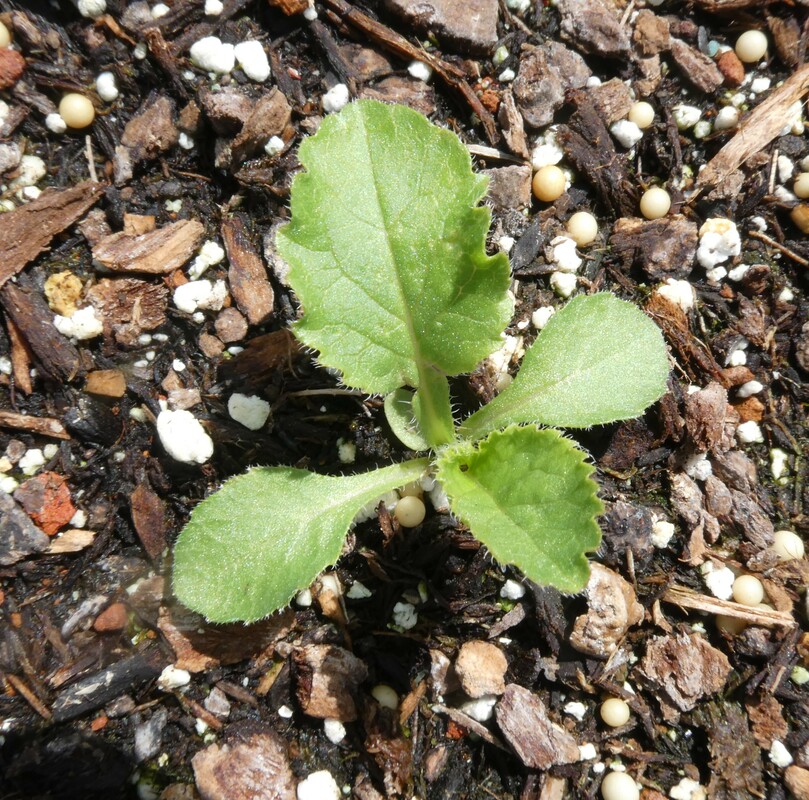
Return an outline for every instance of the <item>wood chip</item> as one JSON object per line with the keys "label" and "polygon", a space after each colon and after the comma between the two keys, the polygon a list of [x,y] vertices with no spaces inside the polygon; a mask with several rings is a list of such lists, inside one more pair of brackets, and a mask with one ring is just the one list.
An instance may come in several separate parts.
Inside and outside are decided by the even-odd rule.
{"label": "wood chip", "polygon": [[774,796],[767,791],[764,781],[761,752],[750,730],[747,716],[739,704],[719,700],[695,709],[692,715],[693,723],[705,729],[711,757],[709,767],[710,780],[707,789],[707,797],[718,800],[751,800]]}
{"label": "wood chip", "polygon": [[45,552],[49,555],[78,552],[85,549],[91,545],[94,540],[96,535],[94,531],[79,529],[69,529],[50,540],[49,546]]}
{"label": "wood chip", "polygon": [[54,472],[42,472],[25,481],[15,490],[14,497],[41,530],[49,536],[53,535],[70,521],[77,511],[72,502],[69,488],[64,477]]}
{"label": "wood chip", "polygon": [[140,334],[159,327],[165,322],[168,297],[168,289],[164,286],[133,278],[119,278],[115,279],[102,279],[87,291],[87,299],[96,309],[103,323],[105,337],[113,337],[121,344],[128,347],[137,347]]}
{"label": "wood chip", "polygon": [[156,221],[154,215],[142,215],[125,213],[123,217],[124,233],[135,236],[145,234],[154,231],[156,227]]}
{"label": "wood chip", "polygon": [[220,372],[223,379],[237,384],[244,389],[257,389],[266,385],[275,371],[286,367],[290,367],[303,351],[299,343],[287,328],[252,338],[246,345],[244,350],[233,358],[221,363]]}
{"label": "wood chip", "polygon": [[268,5],[279,9],[285,14],[289,16],[301,13],[306,10],[309,6],[308,0],[268,0]]}
{"label": "wood chip", "polygon": [[245,315],[251,325],[261,324],[269,319],[273,312],[274,294],[263,259],[250,239],[245,223],[241,217],[235,216],[222,222],[221,231],[230,264],[228,274],[230,290],[239,308]]}
{"label": "wood chip", "polygon": [[553,766],[578,762],[580,756],[576,740],[563,728],[550,720],[545,705],[539,697],[529,690],[516,684],[509,684],[495,709],[497,722],[506,739],[526,766],[535,769],[546,770]]}
{"label": "wood chip", "polygon": [[85,389],[87,393],[110,398],[120,398],[126,393],[126,378],[122,371],[117,369],[111,369],[109,370],[96,370],[88,373],[86,380]]}
{"label": "wood chip", "polygon": [[180,606],[162,607],[159,612],[158,627],[176,654],[175,666],[196,673],[220,666],[233,664],[271,649],[277,641],[288,633],[295,612],[288,610],[254,624],[246,625],[239,623],[216,625],[206,622],[203,617]]}
{"label": "wood chip", "polygon": [[464,692],[471,698],[478,698],[488,695],[501,695],[505,690],[504,678],[508,667],[508,663],[501,649],[495,645],[487,642],[473,640],[465,643],[461,646],[455,662],[455,669]]}
{"label": "wood chip", "polygon": [[567,125],[559,126],[556,137],[584,180],[589,182],[606,207],[618,216],[631,217],[637,212],[638,191],[634,182],[630,179],[625,155],[619,155],[607,128],[586,91],[578,90],[569,94],[577,109]]}
{"label": "wood chip", "polygon": [[753,735],[759,747],[768,751],[772,746],[773,740],[784,741],[789,734],[789,727],[783,716],[783,707],[772,694],[762,693],[746,700],[745,704]]}
{"label": "wood chip", "polygon": [[708,163],[699,173],[696,183],[697,191],[691,200],[695,201],[700,191],[706,188],[718,186],[753,155],[765,149],[780,133],[786,123],[787,110],[795,103],[801,100],[809,88],[809,63],[798,70],[742,120],[734,136]]}
{"label": "wood chip", "polygon": [[508,750],[503,742],[495,736],[482,724],[460,710],[439,704],[433,704],[430,709],[436,713],[444,714],[457,724],[467,728],[479,736],[485,741],[503,750]]}
{"label": "wood chip", "polygon": [[58,419],[46,417],[37,417],[4,410],[0,410],[0,427],[24,431],[58,439],[68,440],[72,438],[63,425]]}
{"label": "wood chip", "polygon": [[677,719],[680,712],[691,711],[701,699],[720,691],[725,685],[732,668],[725,654],[711,645],[699,634],[680,634],[653,637],[646,646],[646,652],[639,666],[639,675],[650,689],[656,693],[660,703],[664,718],[670,721]]}
{"label": "wood chip", "polygon": [[286,132],[291,120],[291,108],[286,98],[277,88],[273,88],[259,99],[243,126],[241,130],[231,144],[231,158],[233,164],[239,166],[246,160],[260,153],[265,145],[272,136],[282,136]]}
{"label": "wood chip", "polygon": [[706,94],[710,94],[720,87],[724,80],[724,76],[712,59],[707,56],[680,39],[672,38],[670,51],[673,59],[682,73],[684,78],[695,87]]}
{"label": "wood chip", "polygon": [[26,395],[30,395],[33,390],[31,375],[31,367],[32,355],[16,325],[9,317],[6,321],[11,351],[12,372],[16,387]]}
{"label": "wood chip", "polygon": [[367,665],[347,650],[333,645],[309,645],[296,650],[293,657],[296,667],[296,694],[302,709],[307,715],[321,719],[335,719],[348,723],[357,719],[358,711],[354,697],[360,684],[367,676]]}
{"label": "wood chip", "polygon": [[705,374],[725,386],[727,381],[723,370],[716,361],[708,347],[694,337],[691,333],[687,317],[681,308],[659,293],[655,292],[650,297],[646,305],[646,310],[662,330],[667,341],[677,354],[680,365],[686,369],[693,383],[703,383]]}
{"label": "wood chip", "polygon": [[579,651],[598,658],[608,658],[614,651],[631,626],[638,624],[643,618],[643,608],[637,601],[632,586],[618,574],[597,563],[592,563],[589,581],[585,590],[588,602],[587,613],[577,618],[570,636],[570,645]]}
{"label": "wood chip", "polygon": [[655,220],[645,220],[635,217],[616,219],[608,245],[620,259],[625,270],[638,268],[650,279],[664,281],[668,278],[686,279],[692,270],[698,246],[698,225],[680,214]]}
{"label": "wood chip", "polygon": [[74,224],[101,196],[103,184],[88,181],[64,190],[46,189],[38,198],[3,215],[3,236],[0,242],[0,287],[11,277],[19,272],[43,250],[54,236]]}
{"label": "wood chip", "polygon": [[5,678],[14,690],[22,696],[26,701],[39,715],[49,721],[52,717],[52,713],[39,699],[23,680],[11,673],[6,673]]}
{"label": "wood chip", "polygon": [[15,283],[7,283],[0,291],[0,304],[19,330],[46,376],[57,381],[70,381],[83,371],[83,362],[78,350],[68,339],[60,334],[53,324],[53,313],[41,295],[31,289]]}
{"label": "wood chip", "polygon": [[204,800],[252,800],[258,796],[280,800],[296,800],[296,781],[289,762],[286,744],[273,730],[267,730],[250,736],[242,741],[237,740],[223,744],[213,744],[197,753],[192,760],[197,789]]}
{"label": "wood chip", "polygon": [[770,628],[779,626],[789,628],[795,627],[797,623],[791,615],[783,612],[746,606],[731,601],[723,600],[707,595],[700,594],[686,587],[672,585],[666,589],[662,597],[663,601],[682,607],[713,614],[720,614],[740,619],[757,626]]}
{"label": "wood chip", "polygon": [[205,230],[203,225],[195,220],[179,220],[158,229],[137,235],[125,232],[115,233],[98,242],[92,249],[94,259],[113,272],[138,272],[152,274],[167,274],[182,267],[193,255],[203,240]]}
{"label": "wood chip", "polygon": [[129,497],[130,510],[134,527],[147,553],[152,560],[157,559],[166,547],[168,525],[166,505],[145,483],[139,483]]}

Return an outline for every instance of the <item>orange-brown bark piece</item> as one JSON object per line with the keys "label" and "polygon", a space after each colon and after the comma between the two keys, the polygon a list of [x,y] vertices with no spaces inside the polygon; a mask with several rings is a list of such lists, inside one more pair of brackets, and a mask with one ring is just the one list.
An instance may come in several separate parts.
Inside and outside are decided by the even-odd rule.
{"label": "orange-brown bark piece", "polygon": [[46,247],[53,236],[71,226],[100,198],[103,187],[100,183],[88,181],[64,190],[46,189],[37,199],[3,215],[3,235],[0,241],[0,286],[13,276],[18,273]]}
{"label": "orange-brown bark piece", "polygon": [[50,536],[54,535],[58,530],[69,522],[77,511],[70,498],[70,491],[63,476],[53,472],[43,472],[21,484],[15,492],[14,497],[43,532]]}
{"label": "orange-brown bark piece", "polygon": [[308,8],[308,0],[268,0],[268,5],[272,7],[280,9],[283,13],[289,16],[301,13]]}
{"label": "orange-brown bark piece", "polygon": [[0,410],[0,427],[25,431],[54,438],[67,440],[71,438],[61,422],[55,418],[39,417],[21,414],[5,410]]}
{"label": "orange-brown bark piece", "polygon": [[21,53],[10,48],[0,48],[0,89],[7,89],[14,85],[22,75],[26,67],[26,62]]}
{"label": "orange-brown bark piece", "polygon": [[10,318],[6,320],[11,352],[12,370],[16,386],[20,391],[29,396],[33,390],[31,375],[31,354],[19,330]]}
{"label": "orange-brown bark piece", "polygon": [[160,555],[166,545],[166,507],[162,500],[149,488],[141,482],[130,495],[130,508],[134,526],[139,537],[150,558],[155,559]]}
{"label": "orange-brown bark piece", "polygon": [[223,221],[221,230],[230,265],[228,274],[231,293],[236,301],[238,307],[245,315],[251,325],[261,324],[271,316],[273,309],[274,295],[263,260],[251,241],[243,220],[238,216]]}
{"label": "orange-brown bark piece", "polygon": [[99,396],[111,398],[120,398],[126,393],[126,380],[122,370],[112,369],[110,370],[98,370],[88,373],[85,388],[87,393]]}

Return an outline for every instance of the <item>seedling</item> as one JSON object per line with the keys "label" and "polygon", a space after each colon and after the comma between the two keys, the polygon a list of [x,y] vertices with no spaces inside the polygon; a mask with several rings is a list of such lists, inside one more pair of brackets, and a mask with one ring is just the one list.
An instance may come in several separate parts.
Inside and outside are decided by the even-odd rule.
{"label": "seedling", "polygon": [[291,192],[291,221],[278,233],[278,249],[290,265],[289,280],[300,301],[303,315],[293,328],[298,339],[319,353],[320,362],[341,372],[345,385],[385,397],[384,408],[392,430],[419,457],[361,474],[331,477],[289,467],[259,467],[231,480],[196,507],[175,549],[174,590],[181,601],[214,622],[255,621],[281,608],[339,557],[348,529],[359,512],[386,492],[418,481],[429,469],[445,488],[453,514],[466,524],[499,562],[517,565],[529,579],[574,593],[584,587],[590,574],[586,554],[598,547],[601,535],[595,518],[603,511],[585,454],[553,427],[580,428],[635,417],[663,394],[669,368],[660,330],[635,306],[606,293],[578,297],[553,316],[526,355],[517,378],[491,402],[458,424],[453,412],[448,377],[469,372],[498,347],[512,312],[508,258],[484,252],[491,212],[478,204],[486,191],[486,177],[473,173],[469,155],[456,136],[407,108],[362,100],[325,119],[318,133],[300,146],[300,159],[306,170],[296,177]]}

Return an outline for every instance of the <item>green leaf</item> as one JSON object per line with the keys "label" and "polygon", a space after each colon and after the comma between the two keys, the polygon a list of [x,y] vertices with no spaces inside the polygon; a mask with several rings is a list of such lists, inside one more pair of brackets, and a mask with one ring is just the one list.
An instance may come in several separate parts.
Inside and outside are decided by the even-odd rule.
{"label": "green leaf", "polygon": [[459,435],[476,439],[514,422],[534,422],[559,427],[580,428],[636,417],[664,394],[669,368],[666,348],[660,329],[637,307],[608,293],[577,297],[552,317],[524,358],[519,372],[514,381],[490,403],[468,418],[459,428]]}
{"label": "green leaf", "polygon": [[418,422],[415,416],[413,408],[413,392],[404,388],[400,388],[386,396],[384,402],[384,409],[387,421],[396,437],[407,447],[417,452],[430,449],[430,445],[420,431]]}
{"label": "green leaf", "polygon": [[214,622],[256,621],[285,606],[297,591],[309,586],[323,569],[337,561],[350,524],[362,508],[390,490],[419,478],[428,466],[428,459],[419,459],[361,474],[343,477],[322,476],[305,470],[282,467],[256,468],[226,482],[221,489],[196,506],[175,547],[173,589],[180,602]]}
{"label": "green leaf", "polygon": [[531,580],[542,585],[551,585],[569,593],[581,590],[588,582],[589,568],[585,553],[598,548],[601,537],[596,518],[603,510],[595,482],[589,477],[594,468],[585,462],[585,454],[555,430],[512,426],[476,444],[465,442],[450,448],[439,458],[437,476],[449,498],[452,512],[462,520],[500,563],[516,565]]}
{"label": "green leaf", "polygon": [[324,119],[317,134],[300,145],[300,159],[306,170],[295,178],[291,192],[291,222],[278,233],[280,255],[290,264],[289,280],[305,311],[294,332],[306,345],[319,350],[322,363],[340,370],[347,385],[383,395],[403,386],[419,388],[428,369],[447,376],[470,371],[498,345],[498,337],[510,318],[512,306],[507,294],[510,273],[505,255],[487,257],[484,246],[491,215],[487,207],[475,207],[485,193],[487,179],[472,172],[470,157],[458,138],[407,107],[361,100]]}

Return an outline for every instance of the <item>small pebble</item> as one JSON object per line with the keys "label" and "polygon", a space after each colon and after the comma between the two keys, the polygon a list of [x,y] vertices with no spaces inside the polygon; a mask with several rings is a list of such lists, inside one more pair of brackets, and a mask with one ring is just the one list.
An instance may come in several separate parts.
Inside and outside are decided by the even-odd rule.
{"label": "small pebble", "polygon": [[759,425],[753,419],[743,423],[737,427],[736,435],[739,441],[744,444],[763,443],[764,438]]}
{"label": "small pebble", "polygon": [[638,101],[631,106],[627,119],[639,128],[643,130],[649,127],[653,124],[655,116],[654,108],[648,102],[642,101]]}
{"label": "small pebble", "polygon": [[92,103],[88,98],[81,94],[75,93],[69,93],[64,95],[59,104],[58,110],[61,117],[68,126],[74,129],[82,129],[91,125],[95,116],[95,110]]}
{"label": "small pebble", "polygon": [[348,87],[344,84],[338,83],[324,94],[322,100],[322,106],[324,113],[334,113],[338,112],[347,105],[350,99],[350,95]]}
{"label": "small pebble", "polygon": [[667,215],[671,206],[671,199],[667,191],[659,187],[650,187],[643,195],[640,201],[640,211],[646,219],[652,220],[661,218]]}
{"label": "small pebble", "polygon": [[248,40],[235,45],[234,52],[236,60],[247,77],[256,82],[264,82],[269,78],[271,71],[267,55],[261,43],[256,40]]}
{"label": "small pebble", "polygon": [[757,30],[749,30],[742,34],[736,41],[735,50],[736,54],[743,63],[753,63],[757,62],[763,58],[767,51],[768,43],[766,35],[762,32]]}
{"label": "small pebble", "polygon": [[785,561],[803,558],[805,550],[804,544],[801,538],[794,532],[787,530],[780,530],[775,532],[773,542],[771,549],[778,554],[780,560]]}
{"label": "small pebble", "polygon": [[580,211],[573,214],[569,219],[567,223],[567,230],[568,234],[576,243],[580,247],[586,246],[594,241],[598,234],[598,222],[594,216],[588,212],[584,211]]}
{"label": "small pebble", "polygon": [[394,689],[388,685],[384,684],[378,684],[371,689],[371,694],[381,707],[393,710],[397,710],[399,703],[399,699],[398,695]]}
{"label": "small pebble", "polygon": [[793,757],[781,741],[774,739],[769,752],[769,759],[775,766],[783,768],[787,767],[793,763]]}
{"label": "small pebble", "polygon": [[400,499],[396,506],[394,513],[395,517],[402,527],[408,528],[412,528],[416,527],[422,523],[426,515],[426,509],[424,503],[419,497],[413,496],[405,496]]}
{"label": "small pebble", "polygon": [[398,627],[404,630],[410,630],[418,623],[418,615],[416,609],[411,603],[399,602],[394,605],[393,612],[393,624]]}
{"label": "small pebble", "polygon": [[178,410],[174,411],[166,410],[159,413],[156,423],[157,431],[161,442],[168,455],[180,462],[201,464],[206,462],[213,454],[214,449],[213,442],[197,419],[188,410]]}
{"label": "small pebble", "polygon": [[342,795],[339,787],[331,773],[327,770],[321,770],[311,774],[298,784],[296,792],[297,796],[297,800],[341,800]]}
{"label": "small pebble", "polygon": [[735,580],[732,587],[733,597],[736,602],[746,606],[753,607],[758,606],[763,600],[765,595],[763,586],[759,580],[754,575],[742,575]]}
{"label": "small pebble", "polygon": [[198,68],[211,73],[223,75],[231,72],[235,65],[235,49],[232,44],[224,43],[217,37],[209,36],[196,41],[191,47],[189,51],[191,62]]}
{"label": "small pebble", "polygon": [[716,131],[727,130],[737,127],[739,119],[739,111],[733,106],[725,106],[718,112],[714,121],[714,128]]}
{"label": "small pebble", "polygon": [[423,62],[415,60],[408,65],[408,73],[414,78],[426,83],[432,78],[432,68]]}
{"label": "small pebble", "polygon": [[106,11],[106,0],[78,0],[77,9],[81,15],[86,18],[95,19],[103,15]]}
{"label": "small pebble", "polygon": [[600,708],[600,715],[602,720],[610,727],[620,727],[626,724],[630,718],[630,709],[628,704],[622,698],[612,697],[604,701]]}
{"label": "small pebble", "polygon": [[324,722],[324,732],[326,736],[332,744],[337,744],[345,738],[346,734],[345,726],[339,720],[333,719],[326,719]]}
{"label": "small pebble", "polygon": [[743,619],[726,615],[716,615],[715,622],[717,629],[731,636],[735,636],[743,632],[747,627],[747,622]]}
{"label": "small pebble", "polygon": [[555,308],[552,306],[543,306],[538,308],[532,313],[531,320],[531,324],[538,330],[542,330],[546,325],[555,312]]}
{"label": "small pebble", "polygon": [[257,396],[250,396],[234,392],[228,400],[228,412],[232,419],[249,429],[255,431],[263,428],[270,416],[270,403]]}
{"label": "small pebble", "polygon": [[793,191],[796,196],[802,199],[809,198],[809,172],[801,172],[795,180],[793,186]]}
{"label": "small pebble", "polygon": [[67,124],[59,113],[51,113],[46,116],[45,121],[46,127],[52,132],[58,135],[65,133],[67,129]]}
{"label": "small pebble", "polygon": [[460,708],[463,712],[478,722],[485,723],[492,717],[493,713],[494,707],[498,699],[496,695],[492,695],[470,700],[462,704]]}
{"label": "small pebble", "polygon": [[626,149],[630,149],[641,140],[643,136],[643,132],[639,126],[628,119],[622,119],[614,123],[610,128],[610,132],[621,145]]}
{"label": "small pebble", "polygon": [[633,778],[625,772],[620,772],[612,771],[606,775],[601,784],[601,793],[603,800],[639,800],[640,794],[636,784]]}
{"label": "small pebble", "polygon": [[549,283],[551,288],[558,296],[566,299],[575,292],[577,284],[577,278],[575,274],[568,272],[556,271],[551,274]]}
{"label": "small pebble", "polygon": [[532,190],[535,197],[542,202],[551,202],[556,200],[564,193],[566,186],[566,179],[562,170],[558,166],[550,165],[541,168],[535,174],[532,181]]}
{"label": "small pebble", "polygon": [[573,717],[577,720],[581,722],[584,718],[586,714],[587,708],[584,704],[578,701],[573,701],[566,703],[563,709],[565,713]]}
{"label": "small pebble", "polygon": [[520,599],[524,596],[526,591],[525,586],[521,583],[512,579],[508,579],[500,589],[500,596],[506,599],[515,601]]}
{"label": "small pebble", "polygon": [[110,103],[117,99],[119,92],[117,87],[114,73],[109,71],[104,71],[99,74],[96,79],[96,90],[100,98],[106,102]]}
{"label": "small pebble", "polygon": [[157,681],[157,686],[163,691],[169,692],[173,690],[189,684],[191,680],[191,676],[189,672],[183,669],[179,669],[173,665],[168,665],[162,672]]}

